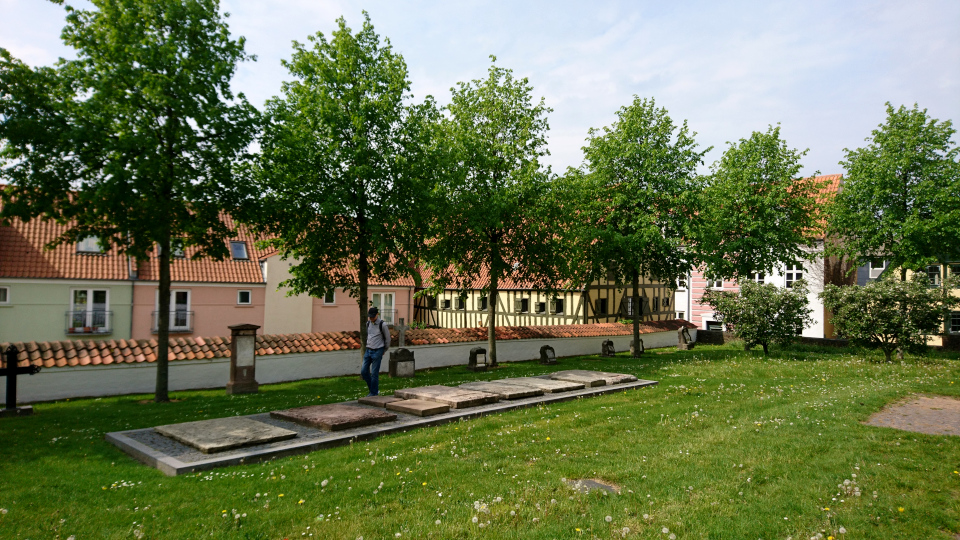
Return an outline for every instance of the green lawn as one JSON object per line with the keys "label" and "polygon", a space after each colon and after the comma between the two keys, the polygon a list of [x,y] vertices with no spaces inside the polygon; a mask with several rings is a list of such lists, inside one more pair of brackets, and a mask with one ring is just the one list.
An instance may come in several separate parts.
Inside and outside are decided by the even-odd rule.
{"label": "green lawn", "polygon": [[[143,395],[39,404],[33,417],[0,419],[0,538],[266,538],[564,538],[739,539],[878,538],[953,538],[960,530],[960,439],[863,426],[860,422],[889,402],[916,392],[960,396],[960,363],[955,352],[884,365],[880,354],[797,347],[764,358],[731,345],[699,347],[692,351],[649,351],[638,361],[625,357],[563,359],[553,370],[577,368],[624,372],[661,382],[658,386],[491,416],[280,460],[172,478],[136,462],[103,440],[105,432],[351,399],[366,393],[358,376],[265,386],[258,395],[226,396],[223,391],[175,392],[176,403],[157,405]],[[460,367],[421,373],[413,380],[380,379],[385,394],[402,385],[445,384],[544,373],[551,369],[530,362],[505,365],[494,372],[473,374]],[[596,478],[621,485],[621,495],[575,494],[561,479]]]}

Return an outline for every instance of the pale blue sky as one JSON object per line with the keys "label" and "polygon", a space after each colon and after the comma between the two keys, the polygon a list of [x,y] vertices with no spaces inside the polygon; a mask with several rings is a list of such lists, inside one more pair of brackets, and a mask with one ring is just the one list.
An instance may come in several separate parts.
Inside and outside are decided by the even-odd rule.
{"label": "pale blue sky", "polygon": [[[610,125],[618,108],[632,101],[632,96],[653,97],[679,122],[686,118],[702,146],[714,146],[707,163],[717,160],[726,144],[780,121],[782,135],[791,147],[810,149],[803,172],[839,173],[844,147],[856,148],[884,118],[884,102],[912,105],[916,101],[938,119],[960,121],[960,1],[766,1],[720,2],[710,1],[480,2],[304,0],[224,0],[232,33],[247,37],[247,48],[259,61],[242,65],[233,85],[260,108],[288,76],[279,61],[290,56],[290,42],[320,31],[328,34],[341,14],[355,30],[362,23],[361,11],[366,8],[379,35],[389,38],[407,62],[416,99],[432,93],[441,104],[449,100],[449,88],[459,81],[485,77],[489,54],[497,55],[499,64],[530,80],[536,97],[543,96],[554,111],[549,117],[549,163],[557,173],[582,162],[581,148],[589,128]],[[39,0],[0,0],[0,45],[31,65],[48,64],[69,53],[58,40],[64,17],[61,6]]]}

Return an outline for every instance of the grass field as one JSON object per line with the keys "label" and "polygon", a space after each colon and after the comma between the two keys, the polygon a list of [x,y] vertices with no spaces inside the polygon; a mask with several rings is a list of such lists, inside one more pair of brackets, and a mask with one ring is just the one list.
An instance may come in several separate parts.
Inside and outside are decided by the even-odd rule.
{"label": "grass field", "polygon": [[[300,538],[534,538],[765,539],[955,538],[960,528],[960,437],[934,436],[866,426],[859,423],[886,404],[914,393],[960,396],[960,361],[955,353],[884,364],[880,354],[801,347],[775,352],[769,359],[728,345],[699,347],[692,351],[648,351],[642,359],[585,357],[564,359],[552,369],[532,362],[507,364],[493,372],[473,374],[460,367],[418,373],[415,380],[380,379],[384,394],[401,385],[451,384],[577,368],[624,372],[661,382],[658,386],[518,411],[400,434],[298,457],[171,478],[136,462],[103,440],[106,432],[352,399],[367,393],[358,376],[264,386],[257,395],[227,396],[221,391],[177,392],[174,403],[154,404],[143,395],[37,404],[34,417],[0,419],[0,539],[189,538],[291,539]],[[579,494],[567,488],[561,479],[596,478],[621,486],[621,495]]]}

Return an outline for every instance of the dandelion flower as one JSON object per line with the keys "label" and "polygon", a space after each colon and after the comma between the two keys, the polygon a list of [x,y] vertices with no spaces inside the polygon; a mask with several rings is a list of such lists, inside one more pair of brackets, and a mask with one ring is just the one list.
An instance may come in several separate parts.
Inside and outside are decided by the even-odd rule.
{"label": "dandelion flower", "polygon": [[840,535],[841,534],[846,534],[846,532],[847,532],[845,528],[841,526],[838,531]]}
{"label": "dandelion flower", "polygon": [[664,527],[662,529],[662,533],[664,534],[668,534],[670,532],[669,529],[670,528]]}
{"label": "dandelion flower", "polygon": [[422,486],[426,486],[427,484],[428,483],[424,482],[423,481]]}
{"label": "dandelion flower", "polygon": [[611,521],[612,523],[612,516],[609,516],[609,515],[604,518],[606,522],[610,523]]}
{"label": "dandelion flower", "polygon": [[320,483],[321,487],[326,487],[324,486],[328,485],[328,481],[329,480],[325,479]]}
{"label": "dandelion flower", "polygon": [[283,497],[284,497],[284,494],[280,493],[282,494],[278,494],[278,498]]}
{"label": "dandelion flower", "polygon": [[905,511],[904,507],[900,507],[899,506],[898,511],[902,513],[903,512]]}
{"label": "dandelion flower", "polygon": [[472,518],[472,522],[476,524],[478,522],[478,518],[479,517],[475,516]]}
{"label": "dandelion flower", "polygon": [[306,500],[300,499],[298,502],[298,504],[302,505],[305,501]]}
{"label": "dandelion flower", "polygon": [[441,520],[437,519],[435,522],[435,525],[439,525],[441,524]]}
{"label": "dandelion flower", "polygon": [[676,540],[676,535],[674,534],[670,534],[668,538],[670,539],[668,540]]}

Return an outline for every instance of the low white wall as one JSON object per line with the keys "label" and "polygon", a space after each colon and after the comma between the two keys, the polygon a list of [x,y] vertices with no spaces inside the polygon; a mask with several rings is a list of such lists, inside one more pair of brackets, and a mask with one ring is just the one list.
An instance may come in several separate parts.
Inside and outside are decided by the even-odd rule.
{"label": "low white wall", "polygon": [[[18,402],[29,403],[69,398],[151,393],[155,391],[156,367],[154,363],[45,368],[37,375],[18,377]],[[256,379],[261,384],[265,384],[316,378],[359,374],[361,358],[358,350],[341,351],[260,356],[256,362]],[[552,345],[557,357],[599,354],[602,341],[612,339],[617,351],[628,350],[631,336],[610,336],[604,337],[515,340],[497,341],[498,361],[505,362],[538,359],[540,347],[545,344]],[[229,358],[169,362],[169,391],[225,387],[229,376]],[[470,349],[478,346],[485,347],[485,342],[469,342],[406,347],[415,353],[416,369],[422,369],[467,364]],[[646,349],[668,347],[677,345],[677,331],[641,334]],[[388,370],[389,351],[381,364],[382,373]],[[5,400],[5,384],[0,386],[0,404]],[[696,339],[696,330],[691,330],[692,337]]]}

